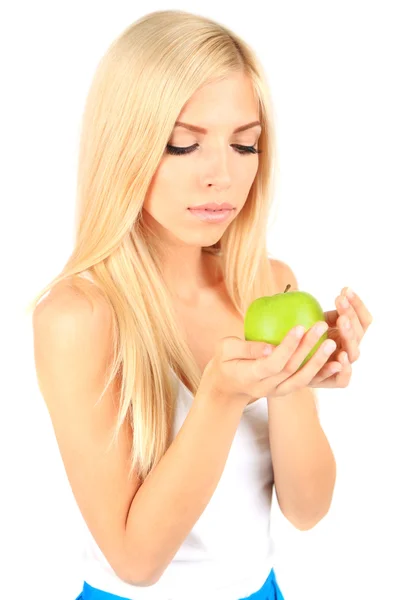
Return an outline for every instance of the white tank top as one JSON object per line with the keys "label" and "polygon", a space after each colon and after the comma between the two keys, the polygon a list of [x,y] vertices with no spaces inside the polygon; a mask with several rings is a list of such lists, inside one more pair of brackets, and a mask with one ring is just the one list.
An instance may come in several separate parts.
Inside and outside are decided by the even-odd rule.
{"label": "white tank top", "polygon": [[[215,491],[208,504],[159,580],[152,586],[142,587],[130,585],[117,576],[102,553],[84,522],[84,545],[82,559],[82,578],[91,586],[112,594],[133,600],[233,600],[246,597],[259,590],[267,578],[274,563],[275,546],[270,534],[270,521],[273,483],[273,475],[268,432],[268,405],[266,397],[262,397],[245,408],[230,449],[224,470]],[[177,407],[174,425],[174,438],[181,427],[193,402],[193,395],[171,369],[171,373],[178,383]]]}

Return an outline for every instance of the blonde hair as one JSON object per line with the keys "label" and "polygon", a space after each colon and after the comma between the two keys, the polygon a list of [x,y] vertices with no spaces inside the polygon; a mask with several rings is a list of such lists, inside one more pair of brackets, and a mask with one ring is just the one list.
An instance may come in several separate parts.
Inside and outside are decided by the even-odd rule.
{"label": "blonde hair", "polygon": [[184,106],[200,86],[242,72],[249,76],[258,99],[262,132],[259,141],[259,167],[244,207],[216,244],[202,250],[219,253],[226,287],[234,306],[244,318],[246,309],[256,297],[273,294],[271,268],[266,249],[266,229],[273,197],[275,142],[272,106],[262,69],[250,47],[230,30],[204,17],[177,10],[165,10],[148,14],[132,24],[113,42],[97,67],[88,95],[83,116],[79,154],[74,248],[62,271],[29,303],[29,312],[51,288],[61,281],[87,272],[112,308],[114,331],[114,356],[100,400],[117,375],[121,378],[119,412],[112,440],[115,444],[119,431],[127,417],[130,421],[133,433],[130,476],[135,469],[141,479],[145,478],[157,464],[171,443],[178,381],[171,376],[171,369],[180,378],[184,375],[193,394],[198,390],[201,374],[177,321],[170,294],[163,278],[162,260],[151,232],[142,218],[142,207],[153,177],[163,156],[175,123]]}

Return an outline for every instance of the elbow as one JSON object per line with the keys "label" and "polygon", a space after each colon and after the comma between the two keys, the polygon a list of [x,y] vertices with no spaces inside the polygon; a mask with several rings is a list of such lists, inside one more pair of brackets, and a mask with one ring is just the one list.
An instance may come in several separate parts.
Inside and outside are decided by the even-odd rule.
{"label": "elbow", "polygon": [[139,561],[131,560],[126,564],[124,565],[124,569],[117,574],[121,580],[130,585],[140,587],[149,587],[156,584],[159,580],[163,571],[154,569],[149,561],[145,561],[143,565],[143,561]]}
{"label": "elbow", "polygon": [[132,586],[139,587],[148,587],[153,585],[158,582],[159,578],[152,575],[141,574],[133,573],[135,574],[130,573],[128,574],[124,573],[119,575],[119,578],[126,583]]}
{"label": "elbow", "polygon": [[128,583],[133,586],[142,587],[149,587],[154,585],[158,582],[159,578],[155,577],[145,577],[143,578],[137,578],[131,579]]}
{"label": "elbow", "polygon": [[121,580],[129,585],[139,587],[149,587],[156,584],[159,580],[162,574],[165,569],[161,570],[155,567],[156,562],[154,557],[149,555],[141,542],[130,543],[129,549],[125,539],[125,546],[123,550],[123,560],[119,562],[118,569],[114,571]]}
{"label": "elbow", "polygon": [[129,571],[125,571],[117,576],[125,582],[130,585],[140,587],[149,587],[156,584],[159,580],[160,576],[153,571],[147,570],[142,570],[140,571],[136,570],[132,573],[132,569]]}
{"label": "elbow", "polygon": [[298,506],[294,507],[290,510],[281,511],[289,522],[299,531],[306,531],[315,527],[328,513],[330,509],[332,499],[332,495],[328,499],[323,500],[319,499],[310,499],[305,506],[300,507]]}
{"label": "elbow", "polygon": [[316,526],[328,513],[331,505],[331,497],[328,502],[326,499],[323,503],[319,500],[311,499],[301,506],[297,505],[288,507],[286,506],[282,506],[282,502],[278,497],[278,502],[281,512],[290,524],[300,531],[304,531],[309,530]]}
{"label": "elbow", "polygon": [[292,510],[283,514],[294,527],[300,531],[306,531],[315,527],[328,513],[330,509],[333,497],[336,475],[335,462],[334,467],[331,472],[330,479],[322,489],[316,489],[313,493],[308,495],[301,505],[292,506]]}
{"label": "elbow", "polygon": [[309,511],[305,511],[299,514],[295,514],[285,515],[288,520],[297,530],[301,531],[305,531],[309,530],[313,528],[328,514],[330,507],[330,501],[328,505],[329,506],[321,507],[318,509],[311,512]]}
{"label": "elbow", "polygon": [[302,531],[306,531],[310,530],[316,526],[326,515],[328,513],[324,513],[324,514],[316,516],[315,517],[308,520],[304,520],[288,519],[290,522],[297,530]]}

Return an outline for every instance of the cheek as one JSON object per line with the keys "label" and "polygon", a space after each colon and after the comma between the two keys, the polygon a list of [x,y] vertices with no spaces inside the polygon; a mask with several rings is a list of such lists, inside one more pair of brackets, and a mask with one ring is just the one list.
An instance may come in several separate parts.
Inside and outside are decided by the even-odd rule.
{"label": "cheek", "polygon": [[180,157],[171,157],[176,159],[174,160],[165,159],[158,170],[155,180],[155,184],[159,192],[178,199],[180,191],[189,185],[193,180],[192,168],[185,168],[184,161],[185,156],[179,160]]}
{"label": "cheek", "polygon": [[188,179],[188,175],[178,164],[170,163],[167,158],[159,167],[154,176],[150,185],[144,206],[149,211],[153,210],[159,212],[171,213],[171,208],[179,205],[180,198],[184,200],[184,191]]}
{"label": "cheek", "polygon": [[182,173],[182,165],[183,164],[179,165],[179,157],[175,157],[165,156],[160,164],[155,176],[156,180],[163,184],[167,185],[174,182],[181,171]]}
{"label": "cheek", "polygon": [[258,168],[258,163],[248,166],[248,168],[237,170],[235,173],[235,186],[238,191],[243,192],[248,192],[252,185],[257,174]]}

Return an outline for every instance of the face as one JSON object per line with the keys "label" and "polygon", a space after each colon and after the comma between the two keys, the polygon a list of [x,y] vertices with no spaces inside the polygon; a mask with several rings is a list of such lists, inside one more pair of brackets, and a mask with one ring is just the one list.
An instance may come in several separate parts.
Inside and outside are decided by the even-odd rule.
{"label": "face", "polygon": [[[216,244],[226,229],[242,210],[257,172],[259,160],[257,143],[261,132],[261,124],[239,132],[235,129],[259,120],[258,101],[255,96],[249,78],[241,73],[231,77],[219,82],[206,85],[195,93],[182,110],[177,121],[204,129],[208,132],[193,131],[181,126],[175,126],[164,155],[151,184],[143,209],[143,217],[162,239],[175,246],[203,247]],[[233,206],[224,222],[201,221],[189,208],[211,202],[221,204],[225,202]],[[185,148],[184,154],[173,153],[174,147]]]}

